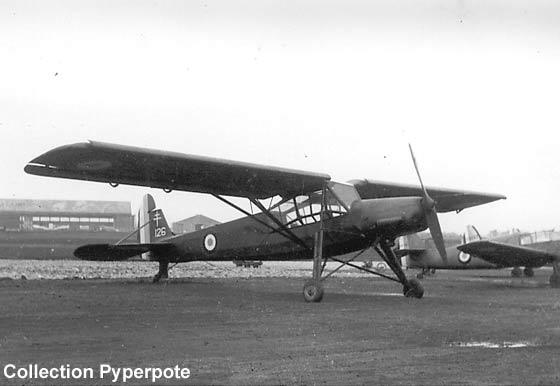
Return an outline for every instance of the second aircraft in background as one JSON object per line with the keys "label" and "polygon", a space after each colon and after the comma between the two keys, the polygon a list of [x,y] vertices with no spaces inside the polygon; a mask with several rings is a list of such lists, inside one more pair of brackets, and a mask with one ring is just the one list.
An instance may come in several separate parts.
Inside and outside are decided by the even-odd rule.
{"label": "second aircraft in background", "polygon": [[[437,252],[431,239],[422,240],[417,234],[400,237],[396,254],[406,259],[403,263],[408,268],[418,268],[423,270],[416,277],[421,278],[427,274],[434,273],[436,269],[475,269],[512,268],[512,277],[520,277],[524,275],[531,278],[534,274],[534,269],[551,263],[553,267],[553,272],[550,278],[550,284],[554,287],[560,287],[560,271],[559,267],[560,255],[560,232],[546,231],[531,233],[517,232],[487,240],[483,240],[475,226],[469,225],[460,243],[451,246],[446,245],[448,260],[444,261]],[[524,267],[523,272],[520,267]]]}

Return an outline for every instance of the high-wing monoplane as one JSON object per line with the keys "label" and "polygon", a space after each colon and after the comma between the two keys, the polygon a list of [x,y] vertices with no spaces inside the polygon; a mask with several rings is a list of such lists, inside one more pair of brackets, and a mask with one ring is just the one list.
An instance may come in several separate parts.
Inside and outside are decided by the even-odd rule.
{"label": "high-wing monoplane", "polygon": [[[550,278],[551,287],[560,287],[560,270],[558,265],[560,260],[560,232],[546,231],[532,233],[524,232],[518,232],[494,238],[490,240],[483,239],[477,229],[470,224],[460,243],[446,247],[448,259],[442,260],[431,240],[421,240],[415,235],[405,236],[399,239],[399,247],[395,252],[397,256],[405,256],[407,268],[419,268],[423,270],[416,277],[421,278],[427,274],[434,273],[436,269],[451,270],[476,269],[494,269],[513,268],[511,272],[513,277],[520,277],[524,275],[531,278],[534,274],[534,269],[549,264],[553,264],[553,272]],[[522,271],[520,267],[525,267]]]}
{"label": "high-wing monoplane", "polygon": [[[424,290],[417,280],[406,277],[392,249],[396,237],[429,229],[439,252],[445,260],[446,253],[436,212],[460,211],[466,208],[505,198],[501,195],[425,187],[422,181],[411,149],[411,153],[421,187],[368,180],[359,180],[348,183],[333,182],[328,174],[316,173],[185,154],[97,142],[88,142],[62,146],[49,151],[32,160],[25,168],[26,172],[35,175],[110,183],[112,187],[122,184],[160,188],[168,192],[173,190],[208,193],[247,216],[184,235],[171,235],[159,225],[151,229],[150,237],[137,244],[119,243],[115,245],[90,245],[78,248],[74,254],[81,258],[103,260],[121,260],[141,254],[145,257],[159,262],[159,270],[154,280],[167,277],[169,263],[199,260],[231,260],[235,259],[286,260],[313,259],[312,279],[305,283],[303,293],[306,301],[320,302],[324,293],[322,282],[343,266],[349,266],[402,283],[404,296],[421,298]],[[373,247],[394,273],[394,277],[355,265],[353,261],[369,247]],[[260,212],[254,214],[234,202],[231,197],[244,197]],[[326,263],[329,259],[341,263],[340,267],[326,274]],[[155,211],[146,223],[140,224],[140,228],[146,227],[160,212]],[[343,260],[336,256],[356,251],[353,257]]]}

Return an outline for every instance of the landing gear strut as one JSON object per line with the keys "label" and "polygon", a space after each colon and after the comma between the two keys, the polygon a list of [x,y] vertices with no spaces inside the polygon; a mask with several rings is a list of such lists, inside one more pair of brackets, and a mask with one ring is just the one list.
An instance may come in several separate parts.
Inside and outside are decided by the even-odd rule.
{"label": "landing gear strut", "polygon": [[321,265],[322,257],[322,251],[324,234],[324,230],[321,229],[315,234],[314,243],[313,268],[312,279],[307,281],[304,285],[303,291],[303,295],[306,302],[319,302],[323,299],[324,291],[321,281],[321,276],[323,269]]}
{"label": "landing gear strut", "polygon": [[403,294],[408,297],[422,298],[424,293],[423,287],[417,279],[408,279],[404,273],[392,248],[393,243],[389,240],[383,240],[379,243],[379,247],[375,247],[377,252],[385,261],[397,277],[400,282],[403,286]]}
{"label": "landing gear strut", "polygon": [[168,277],[168,272],[169,262],[167,261],[160,260],[159,263],[159,268],[158,272],[153,278],[153,283],[157,283],[160,279],[167,279]]}

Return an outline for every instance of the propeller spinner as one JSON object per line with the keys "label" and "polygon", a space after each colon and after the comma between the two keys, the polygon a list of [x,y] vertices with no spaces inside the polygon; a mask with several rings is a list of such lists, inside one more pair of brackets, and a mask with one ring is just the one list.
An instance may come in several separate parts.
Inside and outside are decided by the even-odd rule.
{"label": "propeller spinner", "polygon": [[422,205],[423,205],[426,221],[435,245],[444,262],[447,263],[447,255],[442,232],[437,215],[436,207],[436,203],[429,195],[423,183],[412,147],[409,142],[409,147],[413,162],[423,193]]}

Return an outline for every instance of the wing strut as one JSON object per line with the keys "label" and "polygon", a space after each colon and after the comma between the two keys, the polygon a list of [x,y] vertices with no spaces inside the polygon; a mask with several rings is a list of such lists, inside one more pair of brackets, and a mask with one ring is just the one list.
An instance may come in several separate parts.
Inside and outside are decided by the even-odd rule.
{"label": "wing strut", "polygon": [[[255,205],[268,217],[276,224],[280,227],[278,229],[268,226],[273,229],[280,234],[303,247],[308,250],[311,249],[307,245],[279,220],[271,214],[271,212],[264,207],[258,200],[254,199],[249,199]],[[281,229],[285,233],[280,232]]]}
{"label": "wing strut", "polygon": [[251,203],[256,205],[259,209],[279,226],[279,228],[276,228],[265,222],[259,219],[252,214],[230,201],[219,195],[213,195],[213,196],[249,217],[255,221],[288,239],[289,240],[298,244],[308,250],[310,249],[304,242],[295,235],[287,228],[277,219],[258,201],[253,199],[248,199]]}
{"label": "wing strut", "polygon": [[136,229],[135,229],[124,237],[119,240],[114,244],[117,245],[118,245],[122,243],[133,235],[140,232],[140,230],[150,224],[150,220],[149,220],[146,222],[141,226]]}
{"label": "wing strut", "polygon": [[312,279],[307,281],[304,285],[303,293],[304,299],[308,302],[319,302],[323,299],[324,290],[321,281],[321,277],[323,269],[321,263],[323,259],[324,224],[324,220],[326,216],[326,199],[327,185],[325,181],[322,187],[320,219],[320,224],[319,231],[314,234],[313,266]]}

